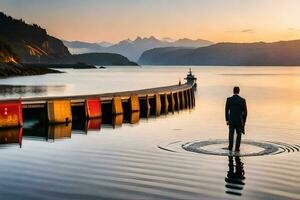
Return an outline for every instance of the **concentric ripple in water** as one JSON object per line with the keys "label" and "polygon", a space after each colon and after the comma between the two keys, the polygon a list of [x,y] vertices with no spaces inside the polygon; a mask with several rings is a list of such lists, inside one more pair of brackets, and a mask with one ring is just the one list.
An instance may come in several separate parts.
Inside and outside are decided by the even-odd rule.
{"label": "concentric ripple in water", "polygon": [[217,140],[198,141],[194,141],[185,143],[180,142],[182,141],[177,141],[166,144],[163,144],[158,146],[160,149],[172,152],[182,152],[182,149],[186,151],[191,152],[205,154],[220,156],[241,156],[239,157],[252,156],[274,155],[276,154],[292,152],[299,152],[300,150],[299,145],[293,145],[280,142],[269,142],[271,141],[266,142],[250,140],[243,140],[241,146],[241,151],[239,152],[229,151],[227,148],[228,140],[217,139]]}

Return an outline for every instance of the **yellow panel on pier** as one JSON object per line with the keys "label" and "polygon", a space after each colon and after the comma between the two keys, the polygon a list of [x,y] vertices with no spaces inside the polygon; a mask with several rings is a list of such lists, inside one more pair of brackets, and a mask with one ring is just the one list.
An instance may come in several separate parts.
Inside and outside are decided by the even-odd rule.
{"label": "yellow panel on pier", "polygon": [[129,100],[130,108],[131,112],[140,111],[140,108],[139,99],[138,95],[132,95]]}
{"label": "yellow panel on pier", "polygon": [[114,116],[113,115],[112,124],[114,128],[118,126],[121,126],[123,122],[124,117],[123,114],[119,114]]}
{"label": "yellow panel on pier", "polygon": [[48,126],[48,138],[51,139],[58,139],[67,138],[71,138],[71,136],[72,124],[70,123],[68,124],[64,124],[52,125]]}
{"label": "yellow panel on pier", "polygon": [[72,121],[72,117],[71,104],[70,100],[53,100],[47,102],[47,111],[48,119],[49,123],[65,123],[70,122]]}
{"label": "yellow panel on pier", "polygon": [[121,97],[113,97],[112,102],[112,111],[114,115],[123,114],[123,110],[122,101]]}
{"label": "yellow panel on pier", "polygon": [[139,122],[140,116],[140,112],[139,111],[137,112],[132,112],[130,116],[130,124],[135,124]]}

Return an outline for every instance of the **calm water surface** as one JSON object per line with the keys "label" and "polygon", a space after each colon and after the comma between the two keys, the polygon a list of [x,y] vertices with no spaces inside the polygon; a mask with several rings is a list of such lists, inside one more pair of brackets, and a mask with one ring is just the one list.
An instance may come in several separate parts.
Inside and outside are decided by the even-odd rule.
{"label": "calm water surface", "polygon": [[[1,143],[12,143],[0,146],[0,199],[147,199],[300,199],[300,152],[296,152],[300,144],[300,67],[192,67],[198,79],[198,88],[196,94],[196,108],[147,119],[140,119],[138,123],[134,124],[137,120],[123,120],[130,122],[114,127],[97,121],[66,126],[46,127],[37,126],[32,122],[26,122],[23,132],[23,138],[19,138],[19,130],[1,130]],[[77,94],[86,94],[138,89],[175,84],[186,75],[188,69],[183,67],[152,67],[132,68],[128,67],[103,70],[66,70],[67,73],[30,77],[19,77],[0,80],[0,92],[1,98],[40,96],[59,96]],[[246,132],[242,139],[264,142],[269,141],[276,143],[280,142],[286,145],[293,145],[294,151],[290,150],[277,155],[271,155],[247,157],[233,157],[200,154],[186,151],[181,148],[181,144],[197,140],[202,141],[220,139],[227,139],[227,128],[224,122],[224,105],[226,97],[230,95],[233,85],[241,86],[241,95],[247,99],[249,114]],[[163,150],[166,144],[171,144],[175,152]],[[241,149],[242,152],[248,150],[245,144]]]}

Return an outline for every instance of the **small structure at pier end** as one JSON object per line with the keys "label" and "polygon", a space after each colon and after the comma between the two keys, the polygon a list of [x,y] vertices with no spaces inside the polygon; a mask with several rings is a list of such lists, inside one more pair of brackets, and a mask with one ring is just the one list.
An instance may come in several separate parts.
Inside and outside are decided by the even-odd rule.
{"label": "small structure at pier end", "polygon": [[197,86],[197,82],[196,84],[197,78],[195,76],[195,74],[194,76],[190,67],[189,70],[189,71],[186,78],[184,79],[187,80],[187,83],[190,84],[194,85],[195,89]]}

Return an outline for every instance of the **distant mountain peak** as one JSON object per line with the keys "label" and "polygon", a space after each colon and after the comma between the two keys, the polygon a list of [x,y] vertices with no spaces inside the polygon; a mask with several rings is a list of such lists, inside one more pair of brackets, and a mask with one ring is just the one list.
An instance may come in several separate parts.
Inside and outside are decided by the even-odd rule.
{"label": "distant mountain peak", "polygon": [[133,42],[133,41],[128,38],[128,39],[120,41],[118,44],[117,44],[113,46],[120,45],[127,45]]}
{"label": "distant mountain peak", "polygon": [[138,41],[143,40],[139,35],[134,41]]}

